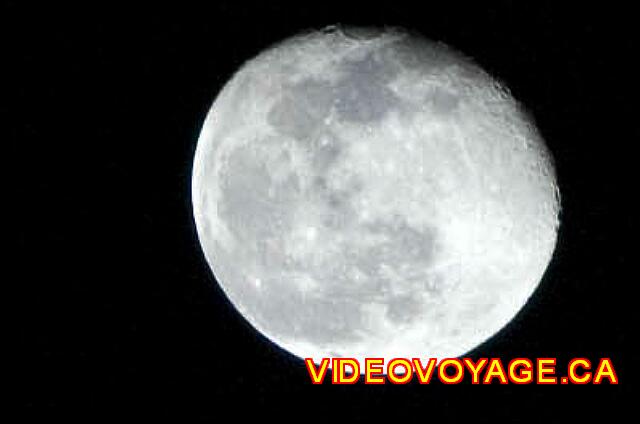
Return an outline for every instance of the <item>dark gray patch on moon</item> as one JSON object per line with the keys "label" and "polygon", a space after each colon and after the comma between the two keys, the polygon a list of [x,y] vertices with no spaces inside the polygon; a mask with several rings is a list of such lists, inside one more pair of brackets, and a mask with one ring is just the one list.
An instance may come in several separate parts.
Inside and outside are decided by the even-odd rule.
{"label": "dark gray patch on moon", "polygon": [[319,127],[324,125],[323,119],[327,117],[333,106],[337,113],[337,118],[347,122],[358,123],[379,122],[390,109],[398,107],[402,103],[387,85],[398,72],[398,68],[391,62],[382,60],[376,52],[367,54],[363,59],[346,61],[340,65],[342,76],[335,82],[307,79],[292,85],[282,87],[282,97],[272,108],[268,114],[267,121],[280,132],[300,140],[308,139],[314,136]]}
{"label": "dark gray patch on moon", "polygon": [[[295,202],[299,192],[299,185],[296,174],[292,174],[282,182],[276,183],[265,165],[266,161],[261,157],[258,150],[247,146],[233,151],[230,155],[223,172],[224,177],[220,183],[221,191],[218,212],[221,220],[227,223],[231,232],[241,241],[254,241],[288,232],[290,228],[291,215],[289,210],[279,205]],[[286,155],[282,155],[282,160],[286,161]]]}
{"label": "dark gray patch on moon", "polygon": [[319,126],[323,125],[323,120],[329,113],[333,100],[331,88],[326,82],[311,79],[307,79],[297,84],[283,87],[282,97],[272,108],[268,113],[267,120],[274,128],[283,134],[288,135],[298,140],[303,140],[312,137]]}
{"label": "dark gray patch on moon", "polygon": [[438,87],[433,88],[425,100],[431,105],[431,109],[434,113],[445,116],[452,113],[457,108],[460,101],[460,97],[454,93],[446,89]]}
{"label": "dark gray patch on moon", "polygon": [[388,84],[392,77],[397,74],[397,70],[389,65],[389,62],[383,62],[373,53],[369,53],[362,60],[345,62],[342,67],[346,75],[336,84],[334,90],[336,97],[336,107],[340,118],[350,122],[364,123],[380,121],[390,109],[395,108],[400,102],[396,95],[388,88]]}
{"label": "dark gray patch on moon", "polygon": [[386,221],[376,221],[366,225],[367,231],[376,234],[383,234],[388,236],[388,241],[379,243],[368,252],[368,256],[375,258],[380,263],[387,261],[394,264],[404,263],[403,262],[428,266],[433,259],[435,253],[434,250],[436,246],[436,230],[431,228],[429,229],[416,229],[407,224],[406,219],[396,216]]}

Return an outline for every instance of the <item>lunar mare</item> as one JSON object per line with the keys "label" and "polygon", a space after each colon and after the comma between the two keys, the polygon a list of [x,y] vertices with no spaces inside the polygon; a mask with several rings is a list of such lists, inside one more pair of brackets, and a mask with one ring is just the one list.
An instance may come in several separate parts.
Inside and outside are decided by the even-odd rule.
{"label": "lunar mare", "polygon": [[278,345],[299,357],[455,357],[466,353],[501,329],[524,305],[540,281],[555,248],[560,204],[552,158],[532,121],[505,88],[472,61],[449,48],[396,29],[331,29],[299,35],[273,46],[245,64],[224,87],[208,113],[196,148],[192,185],[193,208],[200,242],[213,274],[234,306],[254,327]]}

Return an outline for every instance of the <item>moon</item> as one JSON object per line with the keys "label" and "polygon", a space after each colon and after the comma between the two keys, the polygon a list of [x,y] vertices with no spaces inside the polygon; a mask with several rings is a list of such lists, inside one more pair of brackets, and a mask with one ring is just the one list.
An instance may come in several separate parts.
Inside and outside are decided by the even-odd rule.
{"label": "moon", "polygon": [[560,200],[553,159],[532,118],[503,86],[469,58],[447,46],[397,28],[363,28],[331,27],[299,34],[269,48],[244,64],[221,90],[208,113],[197,143],[192,174],[192,200],[197,233],[207,261],[229,301],[251,325],[275,344],[298,357],[395,358],[460,357],[503,328],[525,304],[538,285],[553,254],[559,223]]}

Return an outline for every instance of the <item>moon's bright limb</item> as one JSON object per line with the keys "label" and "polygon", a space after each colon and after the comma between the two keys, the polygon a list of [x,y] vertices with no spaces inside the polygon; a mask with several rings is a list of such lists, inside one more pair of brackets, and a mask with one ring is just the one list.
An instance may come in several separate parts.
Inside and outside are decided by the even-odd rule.
{"label": "moon's bright limb", "polygon": [[559,198],[551,157],[533,123],[501,85],[468,59],[446,47],[396,30],[333,29],[296,36],[266,51],[244,65],[226,85],[213,104],[198,140],[192,182],[194,214],[202,247],[215,276],[233,304],[252,325],[277,344],[300,357],[346,356],[353,357],[455,357],[466,353],[502,328],[523,306],[539,282],[554,250],[558,224]]}

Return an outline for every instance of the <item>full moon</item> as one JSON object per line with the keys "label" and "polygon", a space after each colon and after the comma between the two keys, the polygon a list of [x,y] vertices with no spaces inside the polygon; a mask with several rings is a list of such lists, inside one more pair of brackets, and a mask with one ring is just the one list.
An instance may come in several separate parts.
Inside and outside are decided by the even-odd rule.
{"label": "full moon", "polygon": [[246,62],[222,89],[208,113],[197,143],[192,175],[192,197],[197,233],[208,264],[228,299],[252,326],[280,347],[301,358],[311,357],[318,362],[322,357],[441,358],[462,356],[503,328],[525,304],[541,280],[556,245],[560,201],[553,160],[531,117],[503,86],[469,58],[451,48],[400,29],[331,27],[291,37]]}

